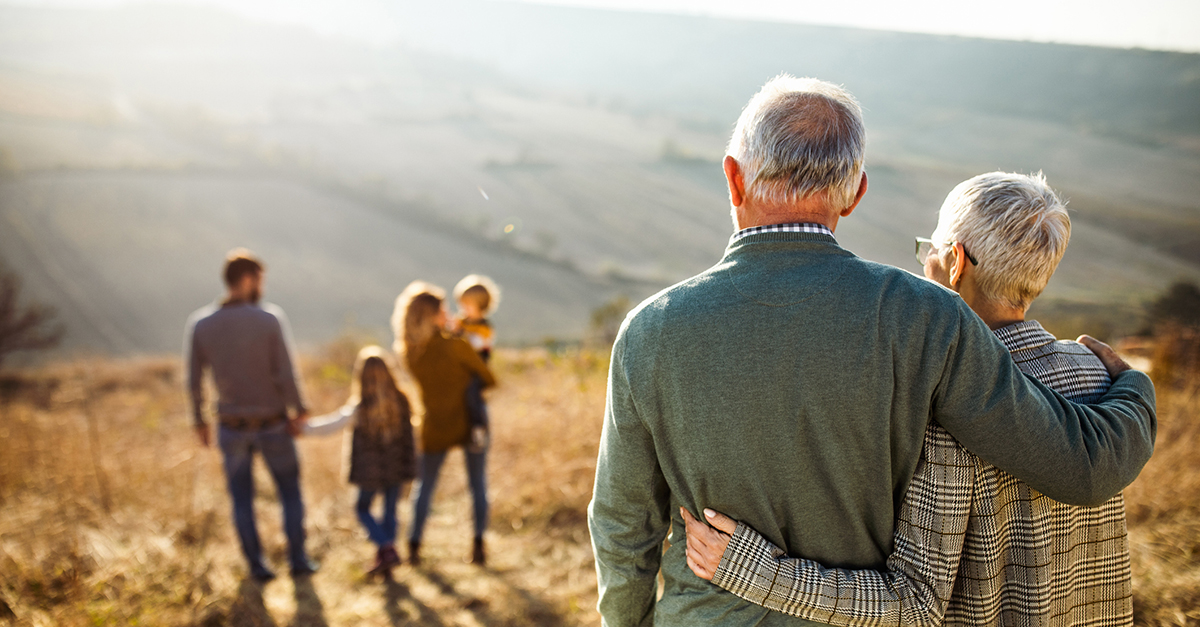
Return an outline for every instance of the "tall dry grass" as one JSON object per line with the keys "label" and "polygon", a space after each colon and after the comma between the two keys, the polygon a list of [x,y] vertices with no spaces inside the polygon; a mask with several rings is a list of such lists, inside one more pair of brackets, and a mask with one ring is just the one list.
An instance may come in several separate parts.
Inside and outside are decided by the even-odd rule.
{"label": "tall dry grass", "polygon": [[[188,425],[178,363],[175,359],[96,360],[54,365],[0,382],[0,624],[27,625],[590,625],[597,624],[595,577],[585,522],[603,408],[606,355],[582,350],[559,354],[530,350],[498,352],[493,363],[502,384],[491,397],[495,437],[488,464],[494,513],[489,534],[489,568],[480,570],[463,562],[470,549],[470,508],[461,456],[453,453],[445,466],[423,548],[426,567],[401,566],[393,583],[365,581],[364,572],[372,553],[352,513],[354,491],[343,481],[341,438],[300,440],[310,553],[324,565],[312,580],[280,580],[263,585],[247,580],[230,522],[218,451],[198,449]],[[1127,493],[1133,554],[1136,622],[1140,625],[1200,625],[1200,442],[1200,373],[1181,369],[1179,356],[1159,354],[1159,441],[1154,458]],[[356,343],[346,340],[301,363],[311,403],[316,411],[330,411],[345,401]],[[261,466],[257,470],[259,524],[270,561],[280,570],[287,569],[275,492]],[[408,529],[409,504],[402,504],[402,529]]]}
{"label": "tall dry grass", "polygon": [[[425,568],[400,567],[392,583],[368,582],[363,574],[373,554],[353,515],[354,490],[343,481],[341,437],[300,440],[309,552],[324,565],[310,581],[281,579],[262,586],[248,579],[232,528],[218,450],[200,450],[190,429],[177,360],[80,361],[4,378],[0,391],[0,624],[27,625],[595,625],[595,580],[585,522],[602,412],[605,358],[585,352],[554,356],[543,351],[500,351],[494,361],[502,385],[491,398],[495,434],[489,463],[493,509],[487,570],[463,563],[471,544],[470,509],[460,454],[452,454],[444,470],[424,542]],[[345,341],[302,363],[311,406],[318,411],[331,411],[345,401],[356,346]],[[286,572],[285,548],[273,486],[260,463],[256,468],[258,522],[269,562]],[[410,504],[401,504],[402,528],[407,530]]]}
{"label": "tall dry grass", "polygon": [[1160,335],[1152,359],[1151,371],[1156,384],[1159,423],[1154,454],[1136,481],[1125,491],[1134,574],[1135,618],[1138,624],[1159,626],[1200,625],[1200,456],[1200,336],[1177,329],[1169,329]]}

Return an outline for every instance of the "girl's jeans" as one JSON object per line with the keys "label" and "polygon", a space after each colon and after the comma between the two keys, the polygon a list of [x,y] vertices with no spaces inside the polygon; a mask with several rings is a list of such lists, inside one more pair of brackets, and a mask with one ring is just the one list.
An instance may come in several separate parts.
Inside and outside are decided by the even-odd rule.
{"label": "girl's jeans", "polygon": [[370,511],[377,490],[360,489],[356,505],[356,512],[359,520],[365,529],[371,541],[380,547],[394,544],[397,530],[397,521],[396,510],[400,489],[399,485],[386,487],[382,490],[383,498],[383,506],[382,519],[378,522]]}

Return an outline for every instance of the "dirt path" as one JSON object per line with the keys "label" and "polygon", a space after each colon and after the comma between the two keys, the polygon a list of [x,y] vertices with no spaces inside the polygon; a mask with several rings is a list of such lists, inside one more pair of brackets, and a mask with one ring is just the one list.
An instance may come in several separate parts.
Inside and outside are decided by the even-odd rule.
{"label": "dirt path", "polygon": [[[228,573],[245,571],[237,562],[222,564],[227,575],[213,577],[223,590],[208,598],[207,606],[197,607],[196,625],[265,626],[322,626],[326,625],[399,626],[488,626],[527,625],[566,626],[598,623],[593,614],[595,584],[588,542],[540,541],[528,535],[489,534],[489,565],[483,569],[465,562],[470,549],[469,538],[457,537],[456,531],[466,531],[468,509],[464,494],[450,502],[438,504],[444,512],[431,518],[420,569],[406,563],[396,569],[392,581],[364,576],[372,549],[356,530],[335,529],[329,541],[314,543],[313,554],[323,563],[320,572],[309,578],[290,579],[286,575],[265,584]],[[281,546],[276,545],[272,557],[276,565],[282,565]],[[234,547],[218,549],[225,555]]]}

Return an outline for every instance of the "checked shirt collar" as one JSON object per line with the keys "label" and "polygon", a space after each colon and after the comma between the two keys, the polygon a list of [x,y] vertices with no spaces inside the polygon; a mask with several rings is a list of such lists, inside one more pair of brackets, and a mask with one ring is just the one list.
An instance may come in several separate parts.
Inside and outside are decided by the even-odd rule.
{"label": "checked shirt collar", "polygon": [[1028,320],[1012,324],[995,330],[994,333],[1010,353],[1025,349],[1043,346],[1056,342],[1056,338],[1048,332],[1035,320]]}
{"label": "checked shirt collar", "polygon": [[751,227],[740,230],[735,233],[731,236],[730,243],[731,244],[747,236],[762,233],[777,233],[781,232],[798,233],[807,233],[822,234],[834,237],[833,232],[825,225],[813,223],[788,223]]}

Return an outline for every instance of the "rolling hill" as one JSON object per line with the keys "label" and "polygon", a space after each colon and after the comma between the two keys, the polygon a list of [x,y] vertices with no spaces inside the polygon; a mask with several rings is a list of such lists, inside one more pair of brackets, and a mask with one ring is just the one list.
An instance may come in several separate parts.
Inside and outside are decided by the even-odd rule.
{"label": "rolling hill", "polygon": [[522,343],[584,335],[590,310],[622,294],[637,300],[716,261],[732,229],[718,160],[739,108],[765,79],[782,71],[844,83],[864,104],[869,132],[867,199],[838,230],[839,241],[862,256],[916,270],[910,237],[931,231],[942,197],[959,180],[986,170],[1043,171],[1071,202],[1075,229],[1071,248],[1044,299],[1106,307],[1136,305],[1175,280],[1200,278],[1200,55],[1003,42],[487,2],[388,5],[400,46],[369,45],[192,6],[146,4],[97,10],[0,6],[0,260],[24,277],[29,297],[56,305],[68,327],[68,350],[130,353],[176,351],[186,314],[218,295],[220,258],[232,246],[249,246],[269,263],[267,298],[286,308],[302,345],[325,341],[347,329],[362,328],[384,340],[392,299],[409,280],[422,277],[448,286],[468,272],[489,272],[506,290],[496,321],[503,341]]}

